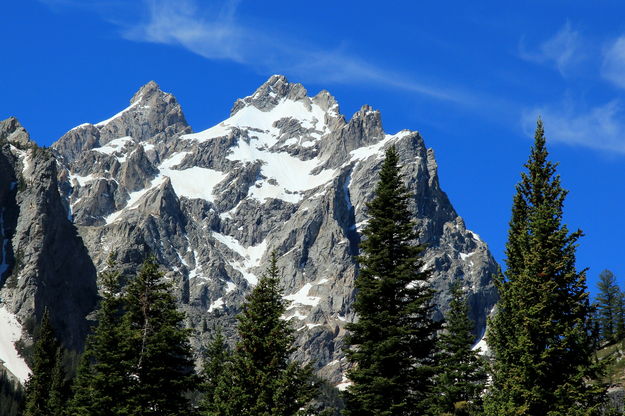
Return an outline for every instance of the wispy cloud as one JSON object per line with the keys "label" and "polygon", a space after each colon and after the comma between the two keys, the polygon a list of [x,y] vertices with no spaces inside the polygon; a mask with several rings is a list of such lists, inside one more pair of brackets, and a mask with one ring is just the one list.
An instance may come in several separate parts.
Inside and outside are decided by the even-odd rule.
{"label": "wispy cloud", "polygon": [[[369,83],[380,86],[397,88],[441,100],[467,104],[475,101],[471,94],[460,89],[436,86],[429,82],[420,82],[412,76],[406,76],[400,72],[376,64],[350,53],[345,45],[339,44],[329,48],[313,44],[290,33],[277,33],[267,29],[273,27],[269,21],[242,21],[237,12],[241,0],[204,1],[190,0],[143,0],[132,5],[134,12],[137,3],[141,5],[139,12],[123,19],[107,19],[119,27],[121,35],[128,40],[177,46],[211,60],[229,60],[248,66],[262,74],[283,73],[305,82],[356,84]],[[79,2],[75,0],[40,0],[52,6],[84,7],[87,3],[100,14],[118,4],[120,0],[98,0]]]}
{"label": "wispy cloud", "polygon": [[552,37],[540,44],[535,50],[528,50],[523,37],[519,44],[519,56],[525,60],[542,64],[547,64],[555,66],[562,75],[565,75],[572,67],[583,59],[582,46],[582,38],[578,31],[574,30],[568,20],[561,29]]}
{"label": "wispy cloud", "polygon": [[601,72],[602,76],[616,85],[621,88],[625,88],[625,35],[613,41],[604,51]]}
{"label": "wispy cloud", "polygon": [[616,152],[625,154],[625,113],[622,103],[618,100],[613,100],[602,105],[590,108],[583,109],[576,107],[572,100],[567,98],[562,103],[541,106],[523,112],[522,119],[522,124],[525,134],[532,135],[537,117],[541,116],[545,122],[545,127],[548,138],[553,141],[575,146],[582,146],[599,150]]}

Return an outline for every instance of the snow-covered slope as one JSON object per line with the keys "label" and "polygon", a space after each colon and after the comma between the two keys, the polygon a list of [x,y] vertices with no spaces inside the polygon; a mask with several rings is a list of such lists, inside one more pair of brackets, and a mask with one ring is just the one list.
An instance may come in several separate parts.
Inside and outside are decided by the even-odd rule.
{"label": "snow-covered slope", "polygon": [[8,311],[5,306],[0,306],[0,364],[10,371],[14,375],[24,384],[30,373],[30,369],[15,347],[15,343],[22,337],[22,326],[18,321],[16,316]]}

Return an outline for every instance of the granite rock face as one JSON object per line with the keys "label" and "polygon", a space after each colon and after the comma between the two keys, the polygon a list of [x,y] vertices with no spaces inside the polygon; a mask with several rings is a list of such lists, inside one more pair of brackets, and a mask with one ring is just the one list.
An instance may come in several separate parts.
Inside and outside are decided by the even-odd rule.
{"label": "granite rock face", "polygon": [[[0,267],[2,287],[0,293],[1,307],[17,318],[30,332],[40,319],[45,308],[49,309],[52,323],[68,349],[81,350],[88,328],[86,317],[95,307],[97,298],[96,271],[87,250],[75,226],[66,214],[64,201],[59,191],[59,165],[51,150],[38,148],[15,118],[11,118],[0,123],[0,219],[2,242],[2,263]],[[24,331],[24,346],[31,342]]]}
{"label": "granite rock face", "polygon": [[[132,272],[150,252],[169,270],[168,275],[175,283],[181,307],[187,313],[189,326],[196,329],[193,344],[199,353],[205,346],[214,327],[221,326],[228,335],[234,336],[236,312],[260,275],[272,250],[278,254],[285,297],[290,305],[285,315],[297,331],[297,358],[313,363],[319,374],[339,385],[347,366],[342,351],[346,323],[353,320],[354,283],[360,230],[367,220],[365,204],[371,197],[386,147],[395,145],[401,157],[406,184],[413,193],[412,208],[421,231],[421,242],[428,245],[424,258],[432,273],[431,283],[437,290],[437,315],[445,311],[449,301],[448,286],[452,279],[461,278],[469,295],[477,336],[484,332],[486,316],[497,299],[492,279],[498,268],[484,241],[467,229],[439,185],[436,160],[419,133],[405,130],[392,135],[384,132],[380,113],[365,105],[348,120],[340,112],[336,100],[325,90],[311,97],[301,84],[290,83],[285,77],[275,75],[250,96],[236,101],[227,119],[206,131],[192,133],[175,98],[151,82],[134,94],[129,107],[103,123],[81,125],[69,131],[53,145],[48,168],[34,164],[38,170],[24,175],[46,175],[57,217],[68,230],[75,230],[72,241],[89,253],[79,255],[91,269],[84,290],[93,295],[94,269],[102,269],[110,252],[114,249],[123,268]],[[3,300],[19,297],[33,309],[37,303],[19,280],[20,288],[2,288]],[[83,317],[91,304],[78,307],[66,298],[66,307],[78,308]],[[5,192],[15,175],[0,179]],[[17,155],[9,165],[25,170]],[[84,335],[77,329],[68,338]],[[14,205],[20,208],[27,202],[17,200]]]}

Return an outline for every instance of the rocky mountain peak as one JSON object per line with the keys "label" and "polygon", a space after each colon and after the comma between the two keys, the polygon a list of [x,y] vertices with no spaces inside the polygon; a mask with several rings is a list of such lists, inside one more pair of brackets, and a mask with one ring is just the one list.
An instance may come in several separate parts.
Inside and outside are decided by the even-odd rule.
{"label": "rocky mountain peak", "polygon": [[160,97],[167,94],[161,90],[159,85],[154,81],[150,81],[141,87],[134,95],[130,101],[130,105],[134,103],[141,100],[147,101],[155,95]]}
{"label": "rocky mountain peak", "polygon": [[7,119],[0,121],[0,140],[5,140],[9,142],[16,143],[19,145],[23,145],[27,146],[35,144],[30,138],[29,134],[26,130],[16,118],[12,116]]}
{"label": "rocky mountain peak", "polygon": [[84,123],[72,129],[51,146],[66,162],[70,163],[86,152],[103,146],[119,138],[126,137],[138,142],[152,141],[156,142],[166,140],[175,136],[191,132],[181,107],[173,95],[162,91],[154,81],[150,81],[139,89],[133,96],[128,107],[109,118],[94,124],[90,123]]}
{"label": "rocky mountain peak", "polygon": [[307,91],[302,84],[296,83],[290,83],[284,75],[272,75],[269,79],[256,90],[252,95],[236,101],[231,111],[231,117],[235,114],[242,108],[251,105],[263,111],[269,111],[279,104],[281,101],[286,99],[296,101],[307,98]]}

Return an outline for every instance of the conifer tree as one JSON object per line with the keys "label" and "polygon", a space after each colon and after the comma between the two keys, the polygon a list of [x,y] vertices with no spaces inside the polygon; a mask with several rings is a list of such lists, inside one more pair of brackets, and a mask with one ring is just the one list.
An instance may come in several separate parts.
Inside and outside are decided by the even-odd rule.
{"label": "conifer tree", "polygon": [[[57,367],[63,364],[58,362],[60,346],[56,338],[51,324],[48,310],[45,309],[41,322],[37,339],[34,345],[34,352],[32,368],[32,372],[26,384],[25,405],[24,416],[49,416],[54,414],[59,409],[51,407],[51,405],[59,406],[56,399],[62,397],[62,392],[58,390],[61,387],[55,381],[55,372],[61,371]],[[51,402],[51,397],[55,399]]]}
{"label": "conifer tree", "polygon": [[360,271],[355,283],[357,291],[353,307],[357,315],[357,322],[348,325],[347,356],[354,365],[347,375],[353,384],[347,389],[345,416],[367,416],[424,415],[432,404],[432,378],[434,374],[435,332],[440,326],[432,321],[432,290],[427,284],[429,273],[423,270],[421,255],[424,247],[418,244],[418,234],[407,203],[411,197],[403,183],[399,165],[399,157],[394,147],[389,147],[380,171],[380,179],[375,189],[375,198],[367,204],[369,220],[363,231],[363,241],[360,246],[361,252],[359,259]]}
{"label": "conifer tree", "polygon": [[204,416],[218,416],[220,413],[219,404],[228,401],[229,397],[222,397],[218,394],[227,390],[226,386],[219,383],[231,378],[231,374],[232,356],[226,344],[225,339],[220,329],[217,329],[213,338],[206,351],[202,373],[203,382],[201,387],[204,397],[200,406]]}
{"label": "conifer tree", "polygon": [[48,406],[50,416],[62,416],[66,415],[66,404],[68,396],[67,388],[66,375],[63,363],[63,350],[58,347],[55,359],[55,365],[53,369],[50,387],[50,392]]}
{"label": "conifer tree", "polygon": [[109,258],[109,267],[101,277],[104,290],[98,313],[98,324],[89,338],[74,385],[74,396],[70,404],[70,416],[169,416],[192,414],[193,410],[187,395],[195,386],[196,379],[193,373],[193,362],[188,337],[190,332],[183,327],[184,315],[177,310],[170,283],[165,282],[156,262],[151,256],[143,265],[137,276],[131,279],[125,291],[120,288],[120,275]]}
{"label": "conifer tree", "polygon": [[100,276],[102,295],[96,317],[97,324],[87,339],[85,348],[73,385],[73,397],[70,401],[68,415],[73,416],[101,416],[125,414],[129,400],[129,379],[131,358],[126,343],[126,336],[123,332],[122,319],[124,312],[124,302],[120,282],[120,274],[115,265],[113,254],[108,259],[107,268]]}
{"label": "conifer tree", "polygon": [[197,379],[195,375],[188,330],[183,326],[184,314],[177,310],[176,300],[171,292],[171,283],[165,281],[154,258],[150,256],[143,264],[138,274],[129,282],[124,300],[126,311],[123,320],[123,334],[131,366],[129,375],[130,385],[128,391],[128,414],[140,416],[174,416],[191,413],[192,409],[188,393],[196,387]]}
{"label": "conifer tree", "polygon": [[571,416],[596,414],[601,386],[590,381],[598,376],[599,366],[594,360],[595,343],[592,335],[591,308],[588,297],[585,271],[577,272],[575,264],[575,250],[582,231],[570,232],[562,222],[564,201],[567,193],[561,186],[555,163],[549,162],[542,121],[538,119],[534,144],[514,200],[506,250],[507,271],[496,280],[500,298],[497,312],[488,325],[487,341],[494,358],[492,381],[486,400],[486,413],[491,416],[510,415],[526,415]]}
{"label": "conifer tree", "polygon": [[437,399],[435,414],[479,414],[481,406],[481,396],[486,386],[487,376],[485,362],[472,348],[475,338],[472,332],[474,325],[469,316],[469,306],[460,281],[454,281],[450,289],[452,297],[450,304],[450,309],[445,318],[445,329],[439,336],[437,347],[437,361],[438,367],[435,379],[435,391]]}
{"label": "conifer tree", "polygon": [[622,324],[622,317],[619,316],[622,302],[622,294],[616,282],[616,278],[610,270],[605,270],[600,273],[597,285],[599,293],[596,299],[598,324],[599,324],[600,337],[603,342],[611,343],[617,341],[620,334],[616,334],[623,331]]}
{"label": "conifer tree", "polygon": [[625,339],[625,293],[619,289],[619,291],[616,303],[616,308],[615,331],[615,339],[618,341]]}
{"label": "conifer tree", "polygon": [[[290,355],[294,351],[293,340],[293,330],[288,322],[281,318],[287,309],[280,288],[278,264],[276,252],[272,253],[269,267],[247,298],[238,317],[238,334],[240,339],[232,356],[232,362],[222,369],[222,376],[217,384],[211,383],[215,390],[215,394],[206,396],[209,401],[214,400],[207,415],[234,416],[289,416],[302,414],[316,393],[316,388],[313,384],[310,366],[303,367],[296,362],[290,360]],[[219,345],[214,345],[216,357],[224,353]]]}

